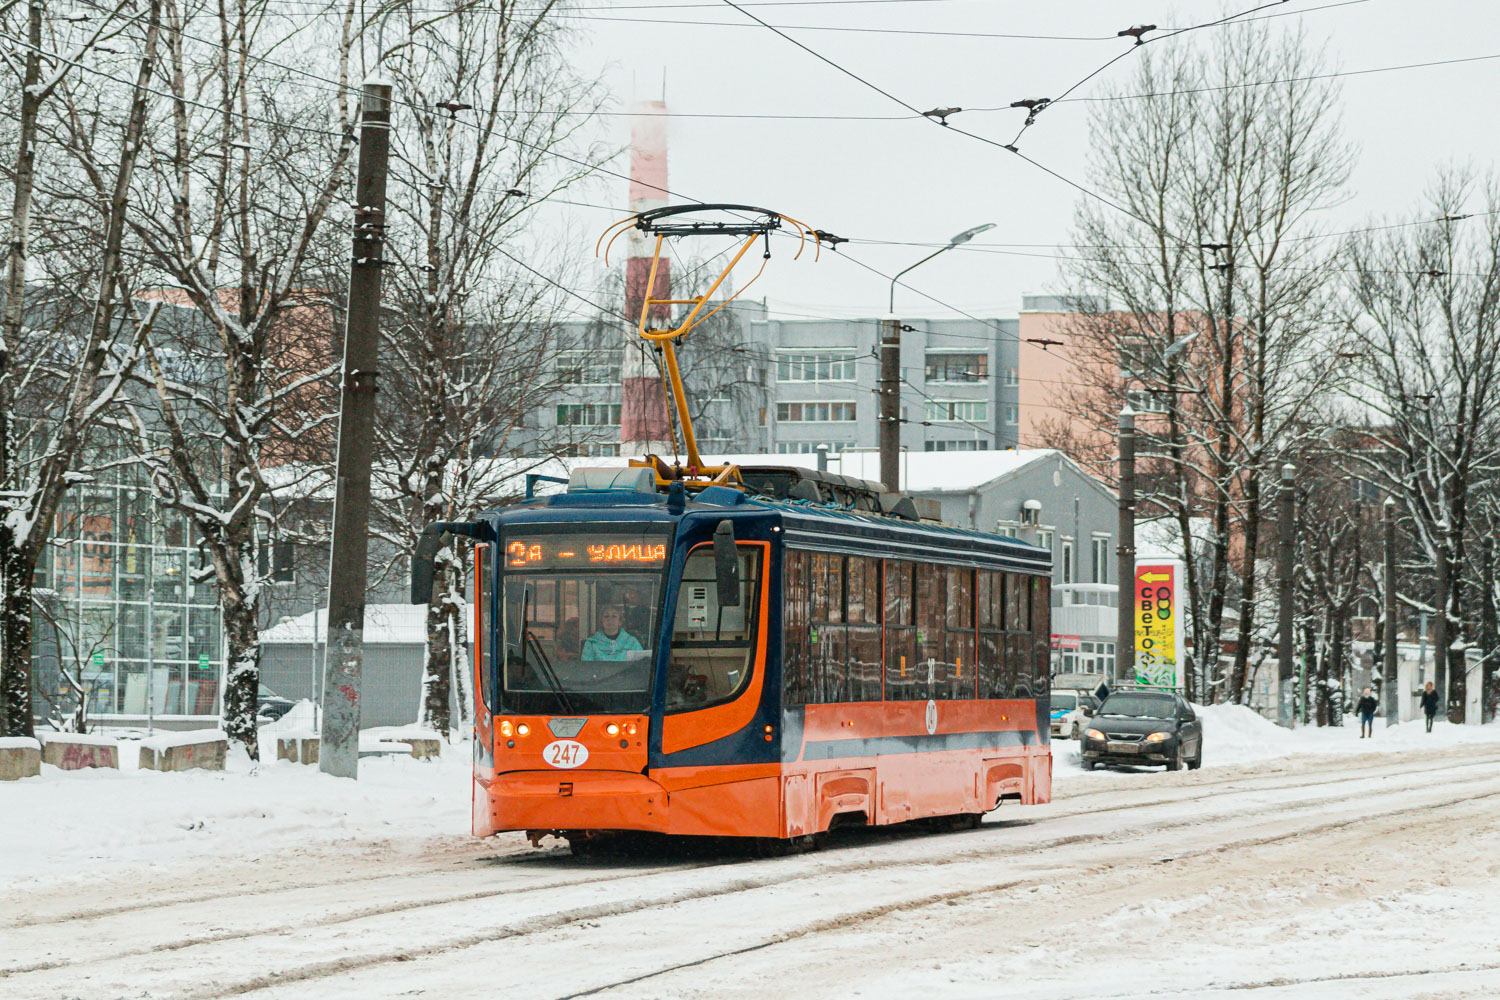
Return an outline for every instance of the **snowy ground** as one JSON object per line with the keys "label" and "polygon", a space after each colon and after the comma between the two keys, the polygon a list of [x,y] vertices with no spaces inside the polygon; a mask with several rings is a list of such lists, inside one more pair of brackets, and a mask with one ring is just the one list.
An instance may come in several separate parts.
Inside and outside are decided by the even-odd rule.
{"label": "snowy ground", "polygon": [[357,784],[294,765],[233,759],[228,773],[48,772],[0,790],[0,998],[159,998],[241,996],[271,1000],[513,994],[547,997],[760,997],[798,992],[816,996],[1091,997],[1483,998],[1500,995],[1500,727],[1398,726],[1361,742],[1356,730],[1283,732],[1240,709],[1205,709],[1205,767],[1201,772],[1079,771],[1074,743],[1057,742],[1056,802],[1033,810],[1006,806],[975,832],[939,835],[887,830],[851,832],[820,853],[766,861],[710,852],[583,862],[556,848],[534,852],[515,834],[477,842],[468,837],[468,748],[452,746],[440,762],[366,758]]}

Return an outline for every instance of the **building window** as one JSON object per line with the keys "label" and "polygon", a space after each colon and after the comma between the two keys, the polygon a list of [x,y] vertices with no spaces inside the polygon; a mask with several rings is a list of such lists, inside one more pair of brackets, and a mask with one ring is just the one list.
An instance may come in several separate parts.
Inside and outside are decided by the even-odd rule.
{"label": "building window", "polygon": [[578,386],[607,386],[620,384],[623,358],[622,350],[570,350],[560,351],[557,358],[557,370],[563,384]]}
{"label": "building window", "polygon": [[293,560],[293,544],[289,541],[279,540],[260,546],[258,558],[258,568],[261,576],[270,583],[279,584],[293,583],[295,579]]}
{"label": "building window", "polygon": [[1040,547],[1047,549],[1050,553],[1052,549],[1054,532],[1050,530],[1039,530],[1036,534],[1036,544]]}
{"label": "building window", "polygon": [[1019,421],[1019,407],[1015,404],[1006,404],[1003,408],[1004,422],[1009,425],[1016,425]]}
{"label": "building window", "polygon": [[1148,390],[1128,390],[1127,396],[1128,403],[1131,409],[1138,413],[1166,413],[1168,409],[1162,394]]}
{"label": "building window", "polygon": [[852,402],[777,402],[777,421],[782,422],[850,422],[856,420],[856,403]]}
{"label": "building window", "polygon": [[611,457],[620,455],[620,442],[596,442],[585,441],[562,444],[559,454],[565,457]]}
{"label": "building window", "polygon": [[621,403],[590,403],[588,404],[560,404],[556,406],[556,422],[558,426],[619,426],[621,416]]}
{"label": "building window", "polygon": [[925,442],[924,450],[930,452],[972,452],[982,450],[987,442],[977,439],[960,439],[958,440],[929,440]]}
{"label": "building window", "polygon": [[1095,535],[1092,539],[1092,573],[1094,582],[1101,584],[1108,583],[1108,562],[1109,536]]}
{"label": "building window", "polygon": [[853,447],[853,442],[782,441],[776,444],[776,454],[816,454],[821,446],[826,446],[830,456],[835,456],[841,453],[844,449]]}
{"label": "building window", "polygon": [[955,400],[951,401],[927,401],[925,412],[925,419],[930,422],[963,422],[980,423],[988,421],[988,402],[984,400]]}
{"label": "building window", "polygon": [[798,350],[778,350],[777,355],[778,382],[851,382],[855,380],[855,364],[856,352],[854,348],[841,348],[829,350],[812,351]]}
{"label": "building window", "polygon": [[926,380],[930,382],[978,382],[989,377],[989,359],[986,353],[927,352],[925,360]]}
{"label": "building window", "polygon": [[1061,583],[1070,584],[1074,582],[1073,575],[1073,569],[1074,543],[1072,539],[1064,539],[1061,548]]}
{"label": "building window", "polygon": [[1019,373],[1017,368],[1013,367],[1005,367],[1002,372],[1002,384],[1006,386],[1017,386],[1019,383]]}
{"label": "building window", "polygon": [[998,522],[995,531],[997,535],[1010,538],[1018,538],[1018,525],[1014,522]]}

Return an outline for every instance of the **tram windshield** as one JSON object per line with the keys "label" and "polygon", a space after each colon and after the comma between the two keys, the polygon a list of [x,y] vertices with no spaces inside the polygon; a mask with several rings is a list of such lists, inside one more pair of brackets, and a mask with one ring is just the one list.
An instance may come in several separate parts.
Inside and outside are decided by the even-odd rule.
{"label": "tram windshield", "polygon": [[505,711],[533,713],[647,712],[650,705],[665,539],[595,540],[581,536],[551,535],[510,541],[506,548],[503,584],[504,654],[500,698]]}

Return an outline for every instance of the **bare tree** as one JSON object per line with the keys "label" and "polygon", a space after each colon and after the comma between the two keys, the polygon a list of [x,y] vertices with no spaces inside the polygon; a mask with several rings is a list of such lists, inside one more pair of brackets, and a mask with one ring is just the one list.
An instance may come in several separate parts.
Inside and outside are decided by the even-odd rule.
{"label": "bare tree", "polygon": [[223,706],[225,731],[258,759],[256,720],[259,661],[258,622],[263,581],[258,558],[276,494],[306,491],[325,474],[329,380],[336,369],[326,291],[316,285],[313,264],[335,243],[327,225],[336,197],[348,185],[354,140],[352,99],[347,89],[309,86],[304,72],[271,60],[272,52],[287,60],[298,50],[314,50],[346,80],[351,41],[346,21],[339,35],[319,35],[323,21],[274,13],[250,0],[205,4],[163,0],[168,30],[168,121],[152,133],[152,160],[142,189],[152,193],[132,222],[147,259],[169,285],[154,295],[180,313],[172,333],[149,346],[150,384],[131,411],[158,501],[190,518],[214,572],[229,655]]}
{"label": "bare tree", "polygon": [[1417,219],[1434,220],[1361,235],[1351,240],[1350,328],[1355,339],[1356,405],[1364,409],[1369,432],[1382,446],[1350,456],[1359,474],[1399,502],[1402,528],[1409,533],[1431,571],[1402,599],[1434,614],[1436,678],[1447,685],[1449,716],[1462,718],[1465,690],[1463,650],[1473,641],[1487,599],[1474,597],[1482,576],[1472,557],[1476,515],[1495,490],[1500,463],[1500,184],[1456,168],[1439,174]]}
{"label": "bare tree", "polygon": [[[1087,429],[1043,428],[1049,443],[1065,448],[1080,442],[1103,456],[1119,411],[1127,404],[1137,411],[1143,510],[1171,517],[1184,541],[1205,536],[1191,522],[1207,518],[1208,576],[1185,550],[1195,660],[1202,677],[1190,679],[1190,696],[1239,702],[1245,697],[1257,605],[1255,562],[1260,557],[1261,484],[1304,422],[1306,408],[1333,385],[1339,366],[1313,363],[1326,356],[1330,332],[1330,247],[1318,241],[1314,213],[1338,201],[1352,156],[1339,134],[1335,87],[1312,79],[1319,60],[1307,38],[1256,23],[1225,29],[1206,52],[1178,48],[1160,56],[1144,52],[1136,78],[1114,96],[1157,95],[1103,104],[1094,116],[1093,184],[1126,212],[1085,200],[1077,211],[1074,242],[1086,248],[1068,268],[1077,320],[1065,331],[1079,378],[1067,408],[1085,415]],[[1237,647],[1229,665],[1219,663],[1221,627],[1231,605],[1237,608]],[[1246,80],[1284,80],[1270,87],[1242,87]]]}
{"label": "bare tree", "polygon": [[[511,464],[493,460],[533,441],[528,418],[569,380],[566,334],[556,319],[560,296],[521,255],[552,271],[526,230],[535,205],[587,176],[606,156],[578,133],[603,100],[596,84],[576,76],[561,45],[567,36],[551,0],[530,6],[447,3],[415,10],[398,8],[373,29],[391,42],[379,58],[404,101],[394,140],[387,256],[397,265],[387,273],[380,408],[375,529],[394,557],[388,568],[408,562],[424,524],[469,516],[501,498]],[[466,570],[456,542],[450,541],[436,557],[433,596],[428,611],[421,721],[443,733],[450,728],[451,678],[468,673],[464,655]]]}
{"label": "bare tree", "polygon": [[[150,307],[134,327],[120,316],[129,297],[125,237],[134,175],[147,131],[148,89],[155,75],[161,18],[160,0],[126,17],[133,4],[102,8],[98,26],[76,34],[43,33],[43,3],[28,3],[24,39],[12,36],[2,58],[20,77],[19,116],[10,181],[12,198],[3,308],[0,319],[0,530],[0,732],[31,736],[33,727],[31,679],[33,584],[37,563],[63,496],[72,485],[88,478],[77,466],[91,428],[119,394],[157,313]],[[25,330],[31,225],[39,181],[36,152],[44,123],[69,136],[73,167],[82,164],[82,198],[59,195],[56,205],[73,209],[63,224],[95,232],[87,270],[73,277],[93,287],[81,332],[60,332],[51,344]],[[54,123],[43,117],[54,95],[69,92],[81,60],[104,39],[129,41],[139,46],[134,77],[119,78],[120,89],[97,91],[99,107],[124,108],[124,121],[94,120],[84,134],[75,133],[70,101]],[[48,247],[66,258],[67,246]]]}

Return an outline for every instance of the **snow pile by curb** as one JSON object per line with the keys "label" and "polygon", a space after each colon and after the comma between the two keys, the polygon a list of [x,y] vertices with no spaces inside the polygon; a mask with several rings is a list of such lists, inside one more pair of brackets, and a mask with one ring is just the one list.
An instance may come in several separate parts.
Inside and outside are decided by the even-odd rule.
{"label": "snow pile by curb", "polygon": [[202,729],[163,733],[140,741],[138,745],[142,748],[159,752],[171,748],[217,742],[227,742],[228,736],[222,729]]}

